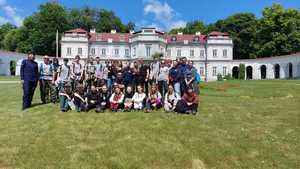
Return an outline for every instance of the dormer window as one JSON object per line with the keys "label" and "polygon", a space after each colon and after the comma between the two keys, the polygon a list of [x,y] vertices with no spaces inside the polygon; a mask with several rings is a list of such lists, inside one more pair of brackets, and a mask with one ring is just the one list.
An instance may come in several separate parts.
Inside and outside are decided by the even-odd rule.
{"label": "dormer window", "polygon": [[199,36],[195,36],[194,38],[194,42],[199,42]]}
{"label": "dormer window", "polygon": [[176,42],[177,40],[176,36],[172,36],[171,39],[172,42]]}

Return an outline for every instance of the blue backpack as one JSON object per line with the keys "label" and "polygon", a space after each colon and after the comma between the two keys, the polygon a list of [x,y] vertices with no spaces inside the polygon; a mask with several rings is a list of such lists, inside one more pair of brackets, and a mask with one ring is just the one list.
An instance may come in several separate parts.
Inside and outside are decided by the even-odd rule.
{"label": "blue backpack", "polygon": [[201,80],[201,77],[199,73],[197,71],[195,78],[195,79],[199,84]]}

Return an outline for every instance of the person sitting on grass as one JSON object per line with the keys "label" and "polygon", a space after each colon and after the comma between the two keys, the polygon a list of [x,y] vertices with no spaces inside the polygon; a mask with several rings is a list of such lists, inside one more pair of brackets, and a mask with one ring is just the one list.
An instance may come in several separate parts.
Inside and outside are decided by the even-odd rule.
{"label": "person sitting on grass", "polygon": [[132,99],[134,104],[134,109],[137,110],[142,110],[144,108],[145,98],[146,100],[146,95],[143,91],[143,89],[141,85],[138,85],[137,88],[137,92],[134,93],[136,94],[134,94]]}
{"label": "person sitting on grass", "polygon": [[74,104],[72,100],[73,98],[72,85],[70,83],[66,83],[63,87],[63,90],[62,88],[60,94],[59,92],[60,108],[61,112],[67,112],[69,110],[74,108]]}
{"label": "person sitting on grass", "polygon": [[110,100],[109,102],[111,95],[109,91],[107,86],[105,85],[101,87],[100,94],[100,112],[104,112],[104,110],[109,108],[110,106]]}
{"label": "person sitting on grass", "polygon": [[93,85],[92,84],[91,89],[87,94],[87,103],[88,103],[87,107],[87,111],[91,110],[91,109],[95,108],[95,110],[98,114],[101,110],[100,101],[100,96],[95,86]]}
{"label": "person sitting on grass", "polygon": [[121,91],[120,87],[119,86],[115,86],[114,91],[115,92],[111,95],[110,100],[110,107],[113,112],[117,112],[118,110],[122,108],[122,104],[124,99],[124,95]]}
{"label": "person sitting on grass", "polygon": [[74,96],[74,103],[76,107],[76,111],[79,112],[88,110],[87,109],[87,100],[85,96],[84,90],[84,86],[82,84],[78,84],[75,91]]}
{"label": "person sitting on grass", "polygon": [[131,109],[133,108],[133,103],[132,99],[134,94],[131,86],[127,86],[124,98],[124,111],[128,112],[132,110]]}
{"label": "person sitting on grass", "polygon": [[192,87],[188,87],[185,92],[181,100],[179,100],[176,106],[175,111],[175,112],[182,113],[192,113],[194,115],[198,114],[197,113],[198,103],[198,99],[197,94],[195,94]]}
{"label": "person sitting on grass", "polygon": [[165,96],[164,101],[164,108],[166,112],[170,112],[174,111],[175,107],[176,109],[176,105],[178,101],[179,99],[180,101],[180,96],[175,92],[173,87],[174,86],[170,85],[168,86],[168,90]]}
{"label": "person sitting on grass", "polygon": [[149,94],[149,96],[146,102],[146,112],[149,112],[153,110],[158,109],[162,107],[162,97],[159,91],[158,90],[156,85],[152,85],[151,90]]}

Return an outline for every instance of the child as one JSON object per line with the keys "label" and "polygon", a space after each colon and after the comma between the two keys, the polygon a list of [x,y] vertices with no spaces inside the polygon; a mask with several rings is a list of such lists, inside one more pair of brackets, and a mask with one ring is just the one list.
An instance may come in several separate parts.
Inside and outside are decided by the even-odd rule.
{"label": "child", "polygon": [[151,111],[152,110],[161,108],[162,104],[162,100],[161,102],[162,97],[159,91],[158,90],[156,85],[152,85],[150,95],[149,93],[149,98],[147,100],[146,105],[147,111],[146,111],[147,113]]}
{"label": "child", "polygon": [[178,101],[180,98],[180,97],[174,90],[173,86],[171,85],[168,86],[168,91],[165,96],[164,101],[164,108],[166,112],[170,112],[175,110],[174,109],[176,108],[176,105]]}
{"label": "child", "polygon": [[86,111],[87,109],[87,100],[84,93],[84,89],[83,85],[79,84],[78,84],[76,88],[76,90],[74,94],[74,103],[76,107],[77,112]]}
{"label": "child", "polygon": [[91,89],[87,94],[87,111],[92,110],[90,109],[96,108],[95,110],[98,114],[101,110],[100,103],[100,96],[95,86],[93,85],[92,84]]}
{"label": "child", "polygon": [[124,100],[124,110],[127,111],[131,111],[131,110],[133,106],[133,101],[132,99],[134,94],[131,86],[128,86],[126,89]]}
{"label": "child", "polygon": [[117,112],[122,106],[122,105],[124,98],[124,94],[123,94],[118,86],[116,86],[114,90],[114,93],[111,95],[110,100],[110,107],[113,112]]}
{"label": "child", "polygon": [[110,96],[111,96],[109,90],[108,92],[108,87],[105,85],[101,87],[100,94],[100,112],[104,112],[105,109],[109,108],[110,104],[110,100],[109,102]]}
{"label": "child", "polygon": [[74,108],[74,104],[72,100],[73,96],[72,91],[72,87],[70,83],[66,83],[63,88],[59,94],[60,106],[61,112],[66,112],[70,109],[73,109]]}
{"label": "child", "polygon": [[137,88],[137,93],[136,91],[134,95],[133,96],[133,100],[132,98],[134,105],[134,109],[137,110],[142,110],[144,107],[144,103],[146,98],[146,94],[143,91],[143,89],[141,85],[138,85]]}

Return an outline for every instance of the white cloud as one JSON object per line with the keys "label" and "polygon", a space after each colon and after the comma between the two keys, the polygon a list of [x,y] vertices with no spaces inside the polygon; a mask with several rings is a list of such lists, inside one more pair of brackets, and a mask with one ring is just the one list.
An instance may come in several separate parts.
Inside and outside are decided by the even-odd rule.
{"label": "white cloud", "polygon": [[179,14],[166,2],[162,2],[158,0],[144,0],[145,5],[144,8],[144,15],[148,15],[152,14],[154,15],[154,19],[152,20],[156,23],[152,23],[149,25],[155,25],[157,28],[169,30],[173,28],[185,27],[186,23],[185,21],[176,19],[176,18]]}
{"label": "white cloud", "polygon": [[0,25],[4,24],[9,22],[9,20],[5,18],[0,16]]}
{"label": "white cloud", "polygon": [[0,10],[3,10],[6,16],[7,16],[6,18],[2,16],[0,17],[3,19],[0,19],[0,24],[2,20],[3,21],[6,21],[11,22],[17,26],[21,26],[23,22],[23,18],[21,17],[17,14],[17,10],[16,8],[11,6],[8,4],[7,4],[6,0],[0,0]]}

